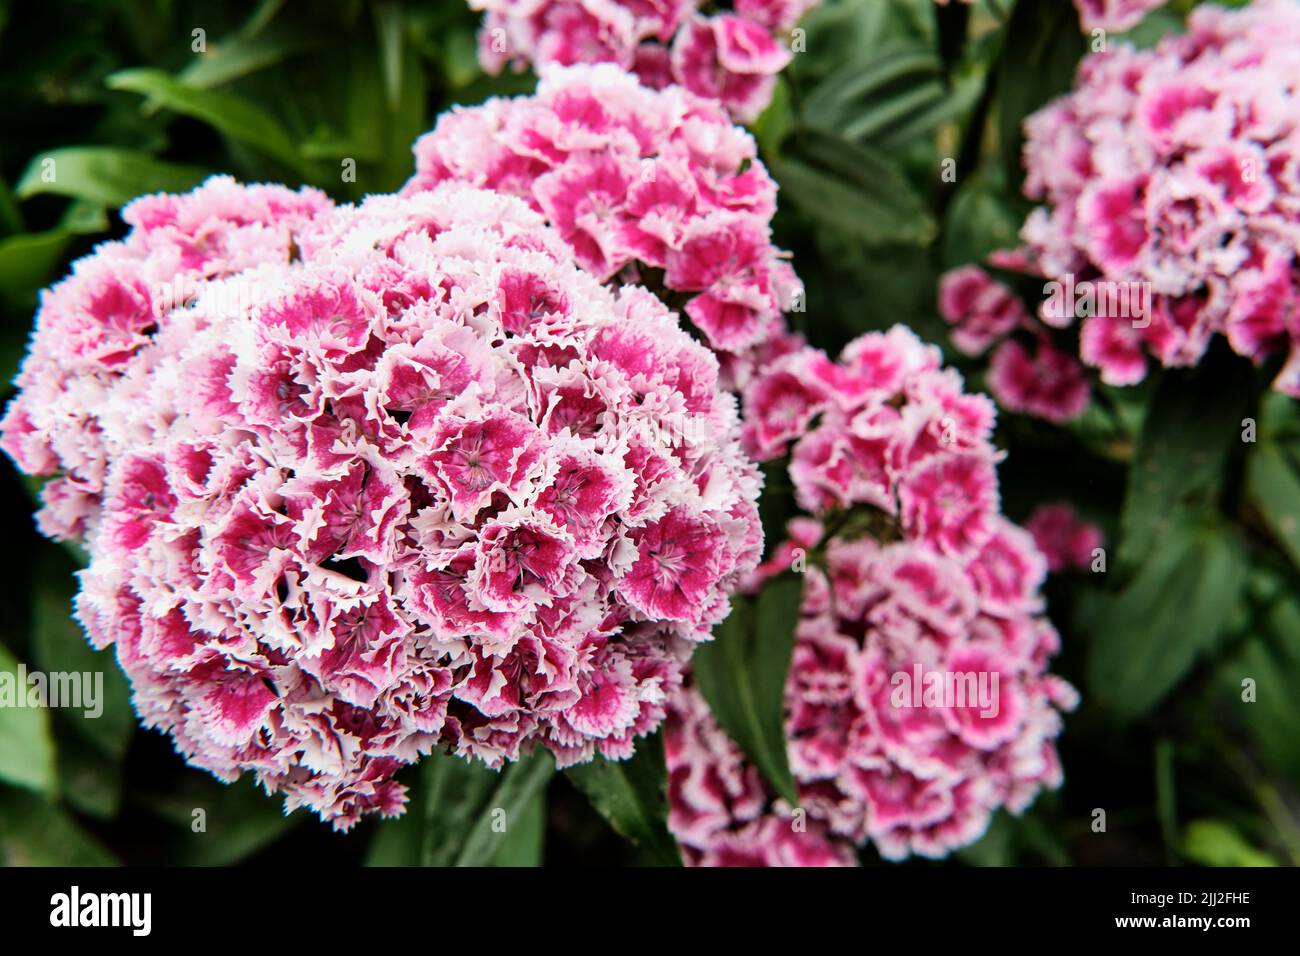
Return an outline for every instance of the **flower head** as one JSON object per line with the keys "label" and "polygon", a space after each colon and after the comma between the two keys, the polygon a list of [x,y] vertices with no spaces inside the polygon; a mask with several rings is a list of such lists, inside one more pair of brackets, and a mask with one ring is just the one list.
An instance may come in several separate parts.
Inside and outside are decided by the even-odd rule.
{"label": "flower head", "polygon": [[[48,297],[4,432],[5,446],[25,470],[58,475],[49,503],[60,532],[83,539],[90,554],[76,610],[96,646],[115,646],[145,724],[169,733],[189,761],[229,780],[244,772],[345,829],[366,812],[399,813],[405,796],[392,774],[437,746],[494,766],[542,746],[565,763],[630,755],[634,739],[655,729],[691,649],[728,610],[726,592],[758,559],[757,470],[741,456],[735,399],[719,390],[717,363],[645,289],[608,289],[576,265],[569,247],[520,199],[460,184],[336,208],[312,195],[246,190],[219,179],[184,197],[148,197],[127,210],[135,229],[121,246],[102,250]],[[182,267],[207,278],[192,295],[151,312],[149,282]],[[75,441],[73,423],[95,423],[91,437]],[[228,213],[231,196],[248,206],[246,214]]]}
{"label": "flower head", "polygon": [[[545,70],[537,94],[451,112],[415,144],[416,173],[403,190],[407,196],[446,181],[463,181],[521,195],[554,226],[585,270],[615,284],[632,275],[682,300],[685,313],[720,359],[725,385],[743,383],[766,354],[779,347],[785,334],[782,313],[801,292],[782,252],[772,245],[770,221],[775,209],[776,186],[758,159],[753,137],[735,126],[716,105],[677,88],[653,91],[610,65]],[[517,295],[549,300],[546,291],[521,288]]]}
{"label": "flower head", "polygon": [[[1079,355],[1110,385],[1130,385],[1143,379],[1151,360],[1168,367],[1198,364],[1213,337],[1221,334],[1236,352],[1257,362],[1279,352],[1287,358],[1273,386],[1291,395],[1300,395],[1300,341],[1296,214],[1300,207],[1300,111],[1296,110],[1295,50],[1300,40],[1300,7],[1292,0],[1264,0],[1237,11],[1202,5],[1189,14],[1186,34],[1168,36],[1149,51],[1121,45],[1083,60],[1075,89],[1027,120],[1026,194],[1042,203],[1021,230],[1033,267],[1059,287],[1087,289],[1078,309],[1051,304],[1042,318],[1051,325],[1069,326],[1081,315]],[[1146,4],[1088,4],[1084,14],[1119,16],[1127,24]]]}
{"label": "flower head", "polygon": [[772,411],[746,423],[746,442],[772,456],[793,438],[790,472],[799,503],[822,521],[803,516],[789,523],[790,539],[749,579],[752,589],[790,568],[794,554],[806,559],[802,605],[785,693],[785,743],[801,806],[794,809],[775,797],[707,714],[690,685],[675,697],[667,729],[671,826],[693,864],[828,865],[853,861],[853,845],[871,844],[888,860],[913,854],[938,858],[981,837],[999,806],[1019,813],[1043,787],[1057,787],[1062,776],[1053,741],[1078,696],[1069,685],[1045,671],[1059,638],[1043,614],[1042,585],[1049,566],[1030,534],[999,514],[990,401],[964,392],[957,373],[941,368],[938,350],[899,327],[850,342],[837,362],[806,349],[772,364],[751,386],[765,396],[749,406]]}
{"label": "flower head", "polygon": [[719,101],[739,122],[753,122],[771,100],[776,77],[793,55],[781,39],[818,0],[738,0],[730,11],[707,16],[697,13],[698,0],[471,0],[471,5],[486,12],[479,35],[479,61],[487,72],[498,73],[509,64],[516,68],[601,63],[610,63],[633,73],[648,86],[658,90],[675,83],[697,95]]}

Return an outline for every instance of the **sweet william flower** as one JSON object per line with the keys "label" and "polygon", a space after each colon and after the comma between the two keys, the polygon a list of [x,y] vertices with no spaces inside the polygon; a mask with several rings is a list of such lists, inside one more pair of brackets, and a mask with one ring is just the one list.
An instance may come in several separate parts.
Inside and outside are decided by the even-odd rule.
{"label": "sweet william flower", "polygon": [[[676,87],[652,90],[610,64],[544,69],[536,95],[492,100],[478,107],[453,110],[415,144],[416,173],[402,190],[408,196],[447,181],[465,182],[522,196],[555,227],[583,268],[615,286],[630,278],[645,282],[681,308],[720,360],[724,386],[740,389],[758,365],[798,343],[787,334],[782,313],[795,307],[803,290],[784,253],[772,244],[770,223],[776,208],[776,186],[759,160],[754,139],[713,102]],[[547,292],[519,291],[535,302],[530,308],[547,307]]]}
{"label": "sweet william flower", "polygon": [[1086,570],[1092,566],[1096,551],[1104,545],[1104,535],[1097,525],[1084,521],[1067,502],[1042,504],[1030,515],[1025,527],[1033,536],[1036,544],[1047,560],[1049,571],[1056,573],[1074,570]]}
{"label": "sweet william flower", "polygon": [[[856,847],[871,846],[884,858],[941,857],[980,838],[998,808],[1021,813],[1042,789],[1058,787],[1063,777],[1054,742],[1078,694],[1046,668],[1060,641],[1044,614],[1041,589],[1049,563],[1031,535],[999,514],[991,401],[965,392],[960,377],[942,366],[938,350],[897,327],[853,340],[836,360],[811,349],[796,350],[766,367],[753,382],[746,442],[769,458],[789,450],[796,498],[808,513],[789,522],[788,537],[746,582],[754,590],[777,574],[803,569],[803,593],[785,699],[785,739],[800,806],[787,807],[712,720],[697,690],[688,683],[674,695],[665,734],[669,774],[670,825],[689,863],[698,865],[813,866],[853,864]],[[927,696],[925,674],[960,680],[971,696]]]}
{"label": "sweet william flower", "polygon": [[[757,469],[741,455],[735,398],[720,390],[718,362],[653,295],[640,288],[603,285],[575,263],[571,249],[522,199],[457,183],[337,208],[317,196],[214,180],[184,197],[148,197],[127,209],[133,230],[122,243],[103,247],[45,300],[16,397],[4,420],[3,444],[23,470],[53,476],[42,525],[88,548],[76,612],[96,647],[114,647],[144,724],[168,733],[188,761],[228,781],[245,773],[345,830],[366,813],[400,814],[406,796],[392,775],[436,747],[495,766],[542,747],[565,765],[602,755],[624,759],[659,724],[691,650],[728,611],[727,592],[753,569],[761,549]],[[188,295],[152,308],[152,280],[180,275],[196,280]]]}
{"label": "sweet william flower", "polygon": [[778,73],[788,64],[793,54],[782,39],[808,10],[818,5],[818,0],[740,0],[729,9],[709,16],[697,12],[702,5],[695,0],[544,0],[524,3],[517,0],[471,0],[472,7],[486,11],[479,35],[479,60],[484,69],[495,75],[511,64],[518,70],[530,66],[540,72],[551,66],[609,63],[632,72],[646,85],[657,90],[674,84],[720,103],[739,122],[752,123],[770,102]]}
{"label": "sweet william flower", "polygon": [[1046,336],[1039,336],[1034,343],[1032,351],[1016,340],[1009,340],[1001,344],[991,357],[988,374],[988,387],[1000,404],[1007,409],[1032,415],[1057,424],[1075,419],[1085,411],[1089,401],[1091,389],[1083,367],[1077,359],[1055,347]]}
{"label": "sweet william flower", "polygon": [[[1082,61],[1074,91],[1030,117],[1026,124],[1026,195],[1041,203],[1022,228],[1028,267],[1056,283],[1088,283],[1108,294],[1079,322],[1079,356],[1110,385],[1131,385],[1143,380],[1152,361],[1167,367],[1197,365],[1215,335],[1222,335],[1236,352],[1258,363],[1279,353],[1285,360],[1273,386],[1286,394],[1300,395],[1300,351],[1296,335],[1298,178],[1295,50],[1300,39],[1300,5],[1293,0],[1264,0],[1238,10],[1202,5],[1189,14],[1186,34],[1168,36],[1150,50],[1115,45]],[[1088,10],[1131,18],[1143,4],[1087,3]],[[1044,322],[1061,327],[1074,325],[1075,313],[1043,315]]]}

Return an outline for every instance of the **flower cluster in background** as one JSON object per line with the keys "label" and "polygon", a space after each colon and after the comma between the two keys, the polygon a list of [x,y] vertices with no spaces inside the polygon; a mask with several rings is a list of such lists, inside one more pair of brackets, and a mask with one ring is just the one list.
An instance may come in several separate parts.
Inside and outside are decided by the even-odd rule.
{"label": "flower cluster in background", "polygon": [[[631,754],[634,739],[657,727],[691,649],[728,611],[727,591],[754,567],[761,550],[757,468],[741,455],[735,398],[718,390],[718,363],[645,288],[609,289],[576,265],[568,246],[520,199],[455,183],[407,197],[374,196],[358,207],[334,207],[317,195],[215,180],[187,196],[147,196],[125,212],[134,229],[123,243],[105,245],[45,298],[18,397],[4,420],[3,445],[29,474],[56,475],[43,524],[54,534],[83,539],[90,554],[76,612],[96,646],[114,645],[144,724],[168,732],[189,761],[228,781],[251,770],[263,785],[346,829],[365,812],[399,813],[406,797],[393,772],[438,746],[494,766],[543,745],[563,764]],[[201,279],[192,295],[156,296],[178,277]]]}
{"label": "flower cluster in background", "polygon": [[[990,356],[987,378],[988,388],[1003,407],[1060,424],[1078,417],[1088,406],[1092,389],[1080,361],[1055,346],[1046,332],[1033,321],[1016,293],[977,266],[963,266],[945,273],[939,284],[938,309],[944,320],[953,326],[951,338],[955,347],[968,356],[979,356],[995,343],[999,343]],[[1012,338],[1017,331],[1028,334]]]}
{"label": "flower cluster in background", "polygon": [[727,386],[743,384],[760,357],[786,344],[783,310],[794,308],[803,292],[784,254],[772,244],[770,222],[776,207],[776,186],[759,159],[753,137],[733,125],[718,105],[676,88],[652,91],[610,64],[545,71],[535,96],[491,100],[482,106],[452,110],[415,144],[416,174],[403,189],[407,195],[453,179],[522,196],[554,226],[584,268],[603,280],[645,282],[686,314],[719,357]]}
{"label": "flower cluster in background", "polygon": [[[1273,387],[1300,397],[1300,272],[1295,258],[1300,238],[1300,9],[1294,0],[1263,0],[1238,11],[1203,5],[1189,15],[1187,33],[1167,37],[1149,51],[1121,45],[1083,60],[1075,90],[1027,120],[1027,195],[1046,204],[1032,213],[1022,232],[1032,266],[1050,281],[1095,287],[1100,294],[1079,327],[1080,355],[1110,385],[1131,385],[1145,378],[1149,357],[1164,366],[1195,366],[1216,334],[1224,336],[1235,351],[1259,363],[1280,352],[1286,359]],[[1075,322],[1076,310],[1045,306],[1040,317],[1050,326],[1065,327]]]}
{"label": "flower cluster in background", "polygon": [[777,74],[788,64],[793,53],[781,40],[818,0],[736,0],[731,9],[707,15],[696,0],[473,0],[472,7],[486,11],[479,37],[479,60],[484,69],[495,74],[510,64],[516,68],[610,62],[655,90],[674,84],[720,103],[740,122],[752,122],[770,102]]}
{"label": "flower cluster in background", "polygon": [[1049,572],[1055,574],[1070,571],[1086,570],[1093,566],[1098,550],[1104,545],[1104,535],[1099,527],[1082,519],[1068,502],[1055,502],[1037,506],[1024,525],[1033,537],[1036,545],[1046,558]]}
{"label": "flower cluster in background", "polygon": [[[669,722],[670,824],[695,862],[846,860],[845,845],[871,843],[884,857],[941,856],[980,837],[997,807],[1021,812],[1043,787],[1057,787],[1062,777],[1053,742],[1077,696],[1072,687],[1045,671],[1059,638],[1044,615],[1040,591],[1048,565],[1029,534],[1000,515],[996,468],[999,456],[990,442],[995,410],[987,397],[965,393],[959,374],[941,366],[940,352],[901,326],[851,341],[837,361],[813,349],[799,349],[778,359],[750,385],[745,443],[758,457],[775,458],[792,445],[790,471],[798,503],[812,515],[790,522],[789,538],[752,576],[752,588],[806,559],[802,611],[786,693],[786,730],[789,758],[807,825],[795,827],[794,809],[773,800],[700,712],[688,689],[676,702]],[[979,674],[993,689],[991,701],[926,704],[896,700],[897,676]]]}

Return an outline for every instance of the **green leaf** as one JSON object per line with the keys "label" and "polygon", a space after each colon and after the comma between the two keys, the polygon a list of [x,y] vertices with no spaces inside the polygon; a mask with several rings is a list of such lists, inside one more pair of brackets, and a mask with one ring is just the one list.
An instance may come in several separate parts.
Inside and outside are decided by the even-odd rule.
{"label": "green leaf", "polygon": [[228,92],[204,89],[189,85],[159,70],[147,69],[132,69],[111,74],[106,81],[109,88],[144,94],[170,110],[206,123],[226,135],[255,149],[308,180],[314,180],[313,171],[279,124],[272,116],[251,102]]}
{"label": "green leaf", "polygon": [[453,89],[462,89],[483,75],[477,59],[477,39],[474,30],[462,26],[453,26],[443,32],[440,58],[444,76]]}
{"label": "green leaf", "polygon": [[970,263],[981,263],[993,251],[1010,248],[1018,244],[1018,234],[1022,218],[1002,200],[999,190],[987,180],[977,177],[969,180],[960,187],[953,198],[945,216],[942,248],[944,265],[951,268]]}
{"label": "green leaf", "polygon": [[456,860],[455,866],[472,867],[488,865],[506,847],[513,853],[517,848],[512,843],[511,829],[526,822],[528,807],[545,789],[555,770],[554,761],[548,751],[539,752],[510,764],[500,774],[499,783],[488,802],[481,810],[465,838]]}
{"label": "green leaf", "polygon": [[915,108],[908,111],[872,136],[872,142],[883,150],[896,151],[929,134],[944,124],[958,120],[977,102],[982,90],[982,76],[972,75],[956,80],[948,90],[936,84],[927,90],[927,96],[918,96]]}
{"label": "green leaf", "polygon": [[1294,463],[1280,445],[1270,441],[1261,441],[1249,458],[1247,468],[1247,493],[1295,565],[1300,569],[1300,476]]}
{"label": "green leaf", "polygon": [[[1261,756],[1287,777],[1300,777],[1300,710],[1295,707],[1294,688],[1300,680],[1300,597],[1287,592],[1261,615],[1251,636],[1233,657],[1219,666],[1218,698],[1225,703],[1222,717],[1245,730],[1254,740]],[[1250,700],[1246,699],[1246,687],[1251,687]]]}
{"label": "green leaf", "polygon": [[168,862],[192,866],[222,866],[237,863],[272,844],[293,828],[308,821],[308,812],[285,815],[281,796],[269,796],[247,777],[226,785],[199,771],[186,769],[176,785],[134,796],[137,800],[179,829],[169,849]]}
{"label": "green leaf", "polygon": [[544,791],[538,791],[523,807],[517,818],[511,822],[507,832],[501,835],[498,848],[488,865],[496,867],[537,867],[542,864],[544,847],[546,816],[546,796]]}
{"label": "green leaf", "polygon": [[421,766],[420,797],[423,807],[419,861],[422,866],[452,866],[458,858],[466,834],[483,811],[498,783],[500,773],[466,759],[436,751],[423,759]]}
{"label": "green leaf", "polygon": [[1278,867],[1277,861],[1270,855],[1250,845],[1236,829],[1221,820],[1201,819],[1189,824],[1184,835],[1183,849],[1189,859],[1202,865],[1216,867]]}
{"label": "green leaf", "polygon": [[763,589],[754,603],[739,597],[730,616],[716,629],[714,641],[699,648],[693,659],[693,669],[698,686],[720,724],[758,768],[771,786],[794,807],[799,805],[797,790],[789,768],[784,733],[784,692],[794,646],[794,633],[801,607],[802,582],[792,573],[771,581]]}
{"label": "green leaf", "polygon": [[1023,122],[1027,116],[1070,87],[1076,67],[1086,50],[1086,43],[1074,20],[1074,10],[1064,10],[1061,0],[1017,0],[1009,22],[1000,59],[998,133],[998,145],[1008,183],[1018,185],[1022,180]]}
{"label": "green leaf", "polygon": [[420,865],[423,824],[418,794],[409,799],[405,813],[395,819],[378,821],[374,826],[374,834],[365,856],[363,865],[370,867],[414,867]]}
{"label": "green leaf", "polygon": [[536,834],[526,828],[536,826],[528,815],[536,811],[530,806],[544,794],[546,785],[554,773],[554,761],[548,752],[540,752],[495,771],[475,762],[436,751],[421,764],[420,782],[408,813],[416,822],[384,823],[368,858],[369,865],[409,865],[409,854],[400,850],[395,838],[383,833],[384,829],[397,829],[419,849],[415,861],[424,866],[483,866],[492,864],[503,853],[506,860],[519,858]]}
{"label": "green leaf", "polygon": [[1219,487],[1230,450],[1241,446],[1241,421],[1253,404],[1258,389],[1250,362],[1227,356],[1210,354],[1198,370],[1166,370],[1155,391],[1134,453],[1121,518],[1120,561],[1127,567],[1151,554],[1165,538],[1178,505],[1192,498],[1204,501]]}
{"label": "green leaf", "polygon": [[115,866],[117,862],[112,855],[80,827],[70,815],[56,805],[30,794],[0,788],[0,866],[8,867],[31,866]]}
{"label": "green leaf", "polygon": [[764,157],[769,160],[779,155],[781,145],[791,131],[794,121],[789,83],[778,75],[771,102],[768,106],[752,125],[751,130]]}
{"label": "green leaf", "polygon": [[675,866],[681,863],[678,847],[667,826],[666,770],[661,736],[657,734],[638,741],[634,755],[626,761],[615,761],[601,757],[590,763],[572,766],[565,770],[566,777],[587,796],[592,805],[619,834],[641,847],[655,864]]}
{"label": "green leaf", "polygon": [[828,131],[838,131],[851,139],[865,136],[887,124],[896,108],[892,106],[898,96],[907,94],[938,78],[940,65],[931,49],[918,43],[876,52],[870,59],[852,61],[834,71],[808,94],[801,113],[807,125]]}
{"label": "green leaf", "polygon": [[[107,230],[107,218],[102,207],[80,202],[72,202],[57,227],[44,231],[10,236],[0,241],[0,300],[13,309],[25,309],[35,304],[37,291],[48,283],[62,264],[67,249],[76,236]],[[18,327],[10,330],[26,339],[28,328]]]}
{"label": "green leaf", "polygon": [[815,224],[870,245],[897,243],[924,245],[934,236],[935,224],[922,199],[883,155],[869,148],[817,130],[801,130],[787,140],[781,156],[772,160],[772,173],[781,184],[782,195],[800,208]]}
{"label": "green leaf", "polygon": [[61,550],[46,548],[42,552],[34,575],[32,649],[35,664],[47,673],[90,675],[83,683],[81,707],[58,709],[59,720],[70,726],[105,757],[117,761],[124,756],[135,727],[135,715],[131,706],[129,684],[118,666],[111,650],[96,651],[89,644],[82,628],[72,616],[72,603],[76,592],[75,565]]}
{"label": "green leaf", "polygon": [[374,16],[386,104],[390,111],[397,108],[401,91],[404,52],[405,48],[403,10],[401,6],[388,0],[383,0],[374,5]]}
{"label": "green leaf", "polygon": [[1096,597],[1077,629],[1092,636],[1087,669],[1091,699],[1119,723],[1140,717],[1158,704],[1188,673],[1199,658],[1218,641],[1243,592],[1248,568],[1241,546],[1230,530],[1197,522],[1185,509],[1173,509],[1175,516],[1158,544],[1147,553],[1130,584],[1117,595]]}
{"label": "green leaf", "polygon": [[[44,193],[59,194],[115,208],[142,194],[161,191],[180,192],[188,190],[203,180],[210,172],[201,168],[169,163],[132,149],[109,147],[83,146],[52,150],[34,157],[15,187],[15,194],[21,199]],[[53,171],[52,181],[45,181],[47,167]]]}
{"label": "green leaf", "polygon": [[252,33],[244,30],[209,45],[208,52],[202,55],[177,75],[178,79],[190,87],[209,89],[229,83],[301,55],[320,45],[320,38],[302,33],[300,23],[290,28],[268,32]]}
{"label": "green leaf", "polygon": [[25,669],[20,673],[19,662],[4,646],[0,644],[0,781],[43,793],[52,793],[57,785],[54,741],[51,733],[49,709],[43,706],[26,707],[28,686],[25,678],[30,672]]}
{"label": "green leaf", "polygon": [[554,761],[548,754],[542,753],[513,764],[499,772],[442,752],[433,752],[415,769],[417,785],[413,786],[405,815],[374,824],[374,835],[365,857],[365,865],[375,867],[447,866],[456,865],[516,867],[540,865],[545,829],[546,784],[554,772]]}
{"label": "green leaf", "polygon": [[65,803],[80,813],[106,820],[114,818],[120,809],[123,795],[123,775],[121,761],[106,756],[97,749],[77,738],[60,739],[57,758],[60,796]]}

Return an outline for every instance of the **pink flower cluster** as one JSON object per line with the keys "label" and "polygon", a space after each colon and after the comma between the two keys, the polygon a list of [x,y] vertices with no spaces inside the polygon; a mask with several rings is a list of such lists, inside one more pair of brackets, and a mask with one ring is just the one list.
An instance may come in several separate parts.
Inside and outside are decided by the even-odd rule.
{"label": "pink flower cluster", "polygon": [[[1002,340],[991,356],[987,377],[988,388],[1003,407],[1060,424],[1078,417],[1088,406],[1092,389],[1080,361],[1053,345],[1046,332],[1033,321],[1015,292],[980,268],[967,265],[950,271],[941,278],[938,303],[940,315],[954,327],[951,336],[954,345],[966,355],[979,356],[994,343]],[[1009,337],[1018,331],[1029,332],[1022,339]]]}
{"label": "pink flower cluster", "polygon": [[684,311],[722,361],[725,384],[744,381],[761,352],[784,340],[783,310],[791,308],[803,292],[783,253],[772,245],[770,222],[775,210],[776,186],[759,160],[754,140],[713,104],[675,87],[654,92],[610,64],[545,71],[536,94],[451,111],[415,143],[416,173],[403,190],[408,195],[452,179],[522,196],[554,226],[584,268],[602,280],[646,282]]}
{"label": "pink flower cluster", "polygon": [[[18,396],[5,419],[2,444],[28,472],[51,475],[83,497],[73,513],[62,491],[47,503],[48,526],[86,539],[91,564],[82,574],[77,613],[96,647],[114,645],[144,723],[169,733],[188,760],[228,781],[245,772],[346,830],[365,812],[400,813],[406,796],[392,774],[437,746],[494,766],[544,746],[563,764],[631,754],[635,738],[657,727],[691,648],[728,612],[727,589],[753,568],[761,548],[757,469],[741,455],[735,398],[719,390],[717,362],[645,288],[608,289],[577,267],[567,246],[519,199],[454,183],[409,197],[373,196],[360,206],[331,208],[320,196],[214,180],[191,195],[146,197],[126,209],[133,231],[123,244],[102,247],[45,299]],[[193,296],[151,307],[149,283],[173,273],[203,277]]]}
{"label": "pink flower cluster", "polygon": [[686,863],[693,866],[794,867],[856,866],[856,855],[851,841],[832,834],[824,820],[803,818],[797,826],[794,811],[779,799],[773,801],[756,768],[746,761],[739,749],[718,726],[706,702],[694,687],[685,686],[674,696],[664,734],[665,754],[668,770],[669,828],[679,842]]}
{"label": "pink flower cluster", "polygon": [[707,17],[698,12],[700,0],[471,0],[472,7],[486,11],[479,37],[479,64],[495,75],[509,64],[515,67],[611,63],[657,90],[675,83],[700,96],[720,102],[739,122],[753,122],[770,102],[777,74],[788,64],[793,53],[780,40],[818,0],[736,0],[731,9]]}
{"label": "pink flower cluster", "polygon": [[1093,564],[1097,550],[1104,545],[1104,535],[1098,526],[1082,519],[1070,504],[1062,502],[1039,505],[1034,511],[1024,525],[1033,537],[1036,545],[1046,558],[1049,572],[1054,573],[1089,569]]}
{"label": "pink flower cluster", "polygon": [[747,441],[772,455],[794,439],[790,470],[797,498],[813,515],[790,522],[789,539],[759,568],[750,585],[807,563],[801,616],[786,694],[786,734],[790,765],[798,786],[802,815],[772,799],[687,694],[676,699],[668,727],[672,826],[694,862],[842,862],[847,845],[871,842],[884,857],[942,856],[981,837],[997,807],[1020,813],[1043,787],[1056,787],[1063,778],[1053,743],[1078,696],[1067,683],[1045,672],[1059,638],[1044,614],[1040,589],[1048,569],[1031,536],[1000,515],[995,467],[999,457],[990,442],[995,409],[986,397],[965,394],[957,372],[941,368],[939,352],[900,326],[850,342],[837,363],[810,348],[785,356],[754,383]]}
{"label": "pink flower cluster", "polygon": [[[1081,358],[1113,386],[1137,383],[1146,375],[1148,354],[1164,366],[1196,365],[1216,333],[1224,336],[1236,352],[1258,362],[1278,352],[1287,355],[1274,387],[1300,396],[1300,273],[1295,252],[1300,246],[1300,5],[1293,0],[1262,0],[1238,11],[1200,5],[1189,16],[1187,34],[1166,37],[1151,51],[1120,46],[1085,59],[1075,91],[1028,119],[1026,194],[1045,203],[1026,222],[1022,235],[1038,271],[1056,283],[1095,286],[1096,303],[1079,328]],[[1069,308],[1045,307],[1041,318],[1050,325],[1071,325],[1077,313]]]}

